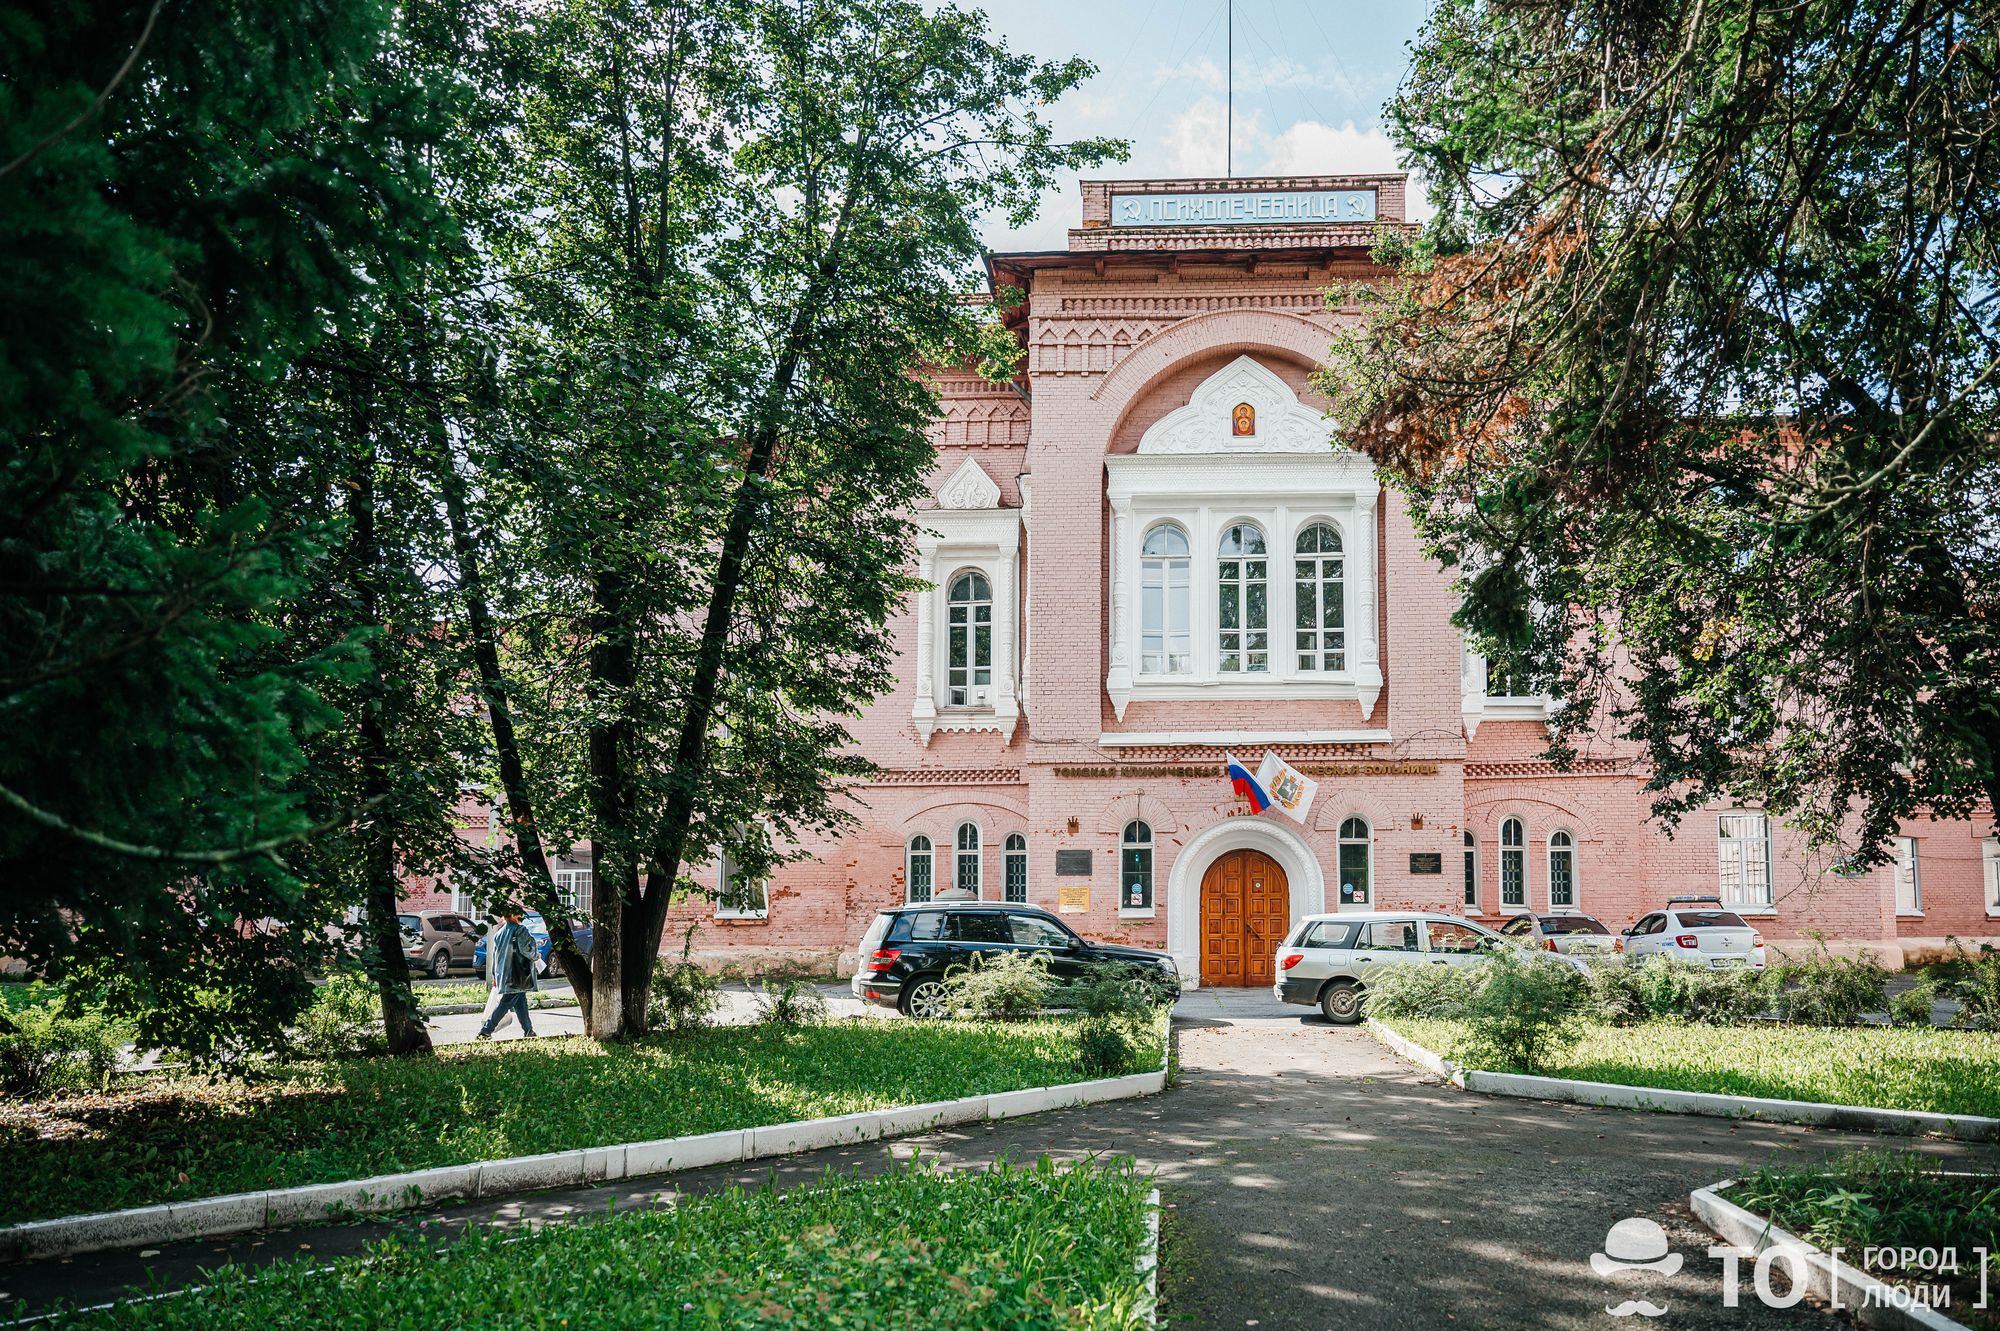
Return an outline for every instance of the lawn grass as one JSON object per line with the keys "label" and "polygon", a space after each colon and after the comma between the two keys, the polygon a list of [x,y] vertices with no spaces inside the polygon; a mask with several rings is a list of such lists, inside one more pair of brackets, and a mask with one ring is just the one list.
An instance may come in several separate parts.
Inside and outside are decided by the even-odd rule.
{"label": "lawn grass", "polygon": [[[2000,1329],[2000,1288],[2000,1176],[1939,1173],[1937,1162],[1908,1154],[1870,1152],[1847,1157],[1828,1166],[1763,1170],[1724,1192],[1727,1199],[1826,1250],[1843,1249],[1843,1260],[1883,1281],[1920,1286],[1946,1284],[1952,1287],[1949,1315],[1971,1327]],[[1955,1250],[1956,1269],[1948,1270],[1868,1257],[1868,1248]],[[1981,1248],[1985,1255],[1989,1308],[1979,1310]]]}
{"label": "lawn grass", "polygon": [[[802,1027],[719,1027],[627,1045],[603,1045],[577,1036],[446,1047],[430,1058],[352,1060],[274,1068],[263,1083],[214,1082],[182,1076],[129,1076],[110,1094],[0,1104],[0,1223],[626,1142],[727,1130],[1082,1080],[1073,1021],[1049,1019],[1014,1023],[930,1023],[857,1020]],[[1160,1065],[1165,1020],[1139,1044],[1137,1069]]]}
{"label": "lawn grass", "polygon": [[[1942,1113],[2000,1117],[2000,1034],[1911,1028],[1714,1025],[1648,1022],[1624,1027],[1589,1025],[1577,1045],[1553,1056],[1541,1075],[1646,1087]],[[1419,1045],[1457,1061],[1469,1031],[1463,1022],[1397,1017],[1389,1024]]]}
{"label": "lawn grass", "polygon": [[[483,979],[425,984],[413,986],[421,1011],[430,1011],[447,1006],[484,1005],[489,996],[489,990]],[[530,1008],[537,1010],[550,1007],[577,1005],[574,995],[567,992],[553,993],[538,990],[529,992]]]}
{"label": "lawn grass", "polygon": [[837,1178],[790,1191],[735,1189],[640,1213],[543,1228],[529,1235],[478,1231],[445,1247],[386,1242],[363,1260],[291,1261],[252,1272],[225,1266],[207,1286],[178,1296],[57,1319],[58,1326],[95,1331],[214,1331],[216,1327],[307,1328],[383,1326],[592,1328],[951,1327],[959,1331],[1069,1329],[1133,1331],[1146,1324],[1147,1298],[1137,1263],[1147,1238],[1146,1196],[1152,1184],[1128,1163],[1057,1165],[1045,1159],[1035,1166],[954,1173],[917,1166],[869,1179]]}

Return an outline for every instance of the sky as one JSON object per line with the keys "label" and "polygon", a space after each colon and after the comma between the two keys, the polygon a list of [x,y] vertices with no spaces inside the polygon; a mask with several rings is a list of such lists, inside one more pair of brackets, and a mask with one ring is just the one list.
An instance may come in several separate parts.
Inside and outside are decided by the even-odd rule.
{"label": "sky", "polygon": [[[1011,48],[1049,59],[1084,55],[1100,72],[1047,110],[1056,131],[1064,137],[1109,136],[1130,141],[1130,160],[1093,171],[1095,177],[1126,178],[1222,175],[1225,167],[1225,0],[984,0],[994,30]],[[1392,171],[1399,169],[1379,112],[1407,68],[1408,51],[1426,12],[1425,0],[1234,0],[1234,175]],[[1061,249],[1081,213],[1074,174],[1048,195],[1036,221],[1014,230],[995,217],[983,229],[987,245],[998,251]]]}

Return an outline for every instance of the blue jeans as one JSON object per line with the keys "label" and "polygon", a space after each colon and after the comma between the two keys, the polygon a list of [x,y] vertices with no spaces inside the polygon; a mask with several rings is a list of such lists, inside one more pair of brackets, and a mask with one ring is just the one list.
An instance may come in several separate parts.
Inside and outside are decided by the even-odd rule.
{"label": "blue jeans", "polygon": [[503,994],[500,1001],[478,1031],[480,1037],[490,1036],[504,1018],[511,1012],[519,1022],[524,1036],[530,1037],[534,1035],[529,1016],[528,994],[524,991]]}

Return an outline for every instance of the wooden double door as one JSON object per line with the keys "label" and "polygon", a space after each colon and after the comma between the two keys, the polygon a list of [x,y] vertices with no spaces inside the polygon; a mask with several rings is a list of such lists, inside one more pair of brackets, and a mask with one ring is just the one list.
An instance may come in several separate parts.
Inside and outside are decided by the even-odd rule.
{"label": "wooden double door", "polygon": [[1206,870],[1201,887],[1201,983],[1206,986],[1256,986],[1274,983],[1274,957],[1287,932],[1290,917],[1288,883],[1283,870],[1272,858],[1254,850],[1227,851]]}

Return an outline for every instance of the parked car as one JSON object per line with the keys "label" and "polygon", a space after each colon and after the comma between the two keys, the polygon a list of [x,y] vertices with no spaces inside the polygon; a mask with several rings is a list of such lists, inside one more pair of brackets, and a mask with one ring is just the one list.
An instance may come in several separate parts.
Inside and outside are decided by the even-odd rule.
{"label": "parked car", "polygon": [[[1277,953],[1274,995],[1283,1002],[1318,1006],[1329,1021],[1344,1025],[1358,1023],[1369,979],[1386,967],[1415,964],[1468,965],[1481,963],[1498,948],[1516,945],[1497,931],[1461,917],[1421,912],[1355,912],[1308,916],[1295,927]],[[1555,962],[1583,970],[1585,962],[1559,952],[1545,955]]]}
{"label": "parked car", "polygon": [[445,979],[454,966],[462,968],[475,965],[475,949],[479,945],[478,926],[465,916],[452,912],[401,912],[398,917],[406,961],[412,970],[424,972],[437,979]]}
{"label": "parked car", "polygon": [[1515,916],[1498,930],[1502,936],[1540,950],[1588,959],[1600,959],[1612,957],[1616,951],[1613,933],[1602,923],[1589,915],[1570,913],[1553,914],[1526,914]]}
{"label": "parked car", "polygon": [[1177,988],[1181,979],[1172,957],[1162,952],[1085,940],[1044,909],[1016,904],[914,904],[882,911],[871,922],[859,944],[859,965],[850,989],[859,1000],[896,1009],[911,1017],[934,1018],[945,1015],[944,977],[949,970],[969,965],[982,956],[1025,952],[1049,955],[1053,976],[1073,979],[1094,963],[1120,963]]}
{"label": "parked car", "polygon": [[[554,975],[556,968],[552,960],[552,940],[544,917],[537,911],[524,912],[522,921],[536,943],[540,976]],[[594,931],[590,922],[572,924],[572,937],[578,948],[586,958],[590,956]],[[486,935],[482,935],[476,943],[473,954],[475,968],[482,976],[485,972]],[[490,934],[497,927],[497,923],[486,925],[486,933]]]}
{"label": "parked car", "polygon": [[1667,909],[1650,913],[1622,933],[1616,944],[1629,961],[1637,962],[1657,954],[1680,962],[1716,969],[1745,968],[1762,971],[1766,964],[1766,949],[1760,934],[1736,913],[1723,908],[1719,896],[1670,897]]}

